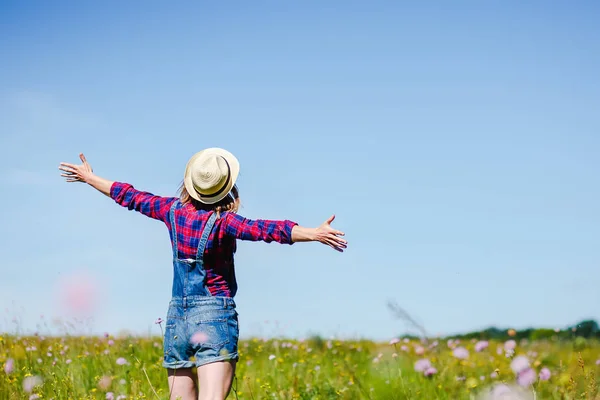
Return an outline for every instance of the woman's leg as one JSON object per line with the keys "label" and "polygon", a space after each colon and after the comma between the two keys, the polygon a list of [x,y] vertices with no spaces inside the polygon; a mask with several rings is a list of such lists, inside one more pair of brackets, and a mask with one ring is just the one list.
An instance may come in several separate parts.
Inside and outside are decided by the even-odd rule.
{"label": "woman's leg", "polygon": [[182,368],[178,369],[168,369],[168,380],[170,395],[170,400],[180,399],[181,400],[197,400],[198,392],[197,393],[196,377],[191,368]]}
{"label": "woman's leg", "polygon": [[197,368],[198,377],[199,393],[198,400],[224,400],[228,395],[230,391],[236,367],[236,361],[233,360],[229,361],[222,361],[206,364]]}

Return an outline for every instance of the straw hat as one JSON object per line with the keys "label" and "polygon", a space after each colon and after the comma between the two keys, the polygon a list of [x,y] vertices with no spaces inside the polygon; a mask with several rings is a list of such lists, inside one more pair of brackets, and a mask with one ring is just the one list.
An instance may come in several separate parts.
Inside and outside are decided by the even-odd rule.
{"label": "straw hat", "polygon": [[187,163],[184,178],[184,185],[190,196],[195,199],[205,204],[215,204],[227,196],[233,187],[239,174],[239,162],[235,156],[226,150],[219,148],[208,148],[193,155]]}

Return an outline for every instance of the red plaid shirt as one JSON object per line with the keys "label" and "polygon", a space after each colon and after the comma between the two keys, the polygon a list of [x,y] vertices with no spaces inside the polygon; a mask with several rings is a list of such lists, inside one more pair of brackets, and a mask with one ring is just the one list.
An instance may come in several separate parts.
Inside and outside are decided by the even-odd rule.
{"label": "red plaid shirt", "polygon": [[[234,269],[234,255],[236,248],[236,239],[252,241],[276,242],[284,244],[292,244],[291,232],[296,223],[288,220],[283,221],[263,220],[251,220],[231,212],[224,212],[216,221],[207,243],[203,258],[207,276],[207,287],[213,296],[220,296],[233,297],[237,291],[237,286]],[[180,200],[175,197],[164,197],[156,196],[150,193],[138,191],[130,184],[115,182],[111,187],[110,196],[115,202],[128,209],[137,211],[151,218],[163,221],[171,232],[171,223],[169,217],[169,211],[174,202]],[[177,242],[179,259],[196,258],[201,233],[211,213],[204,211],[198,211],[191,203],[175,208],[175,221],[178,240]]]}

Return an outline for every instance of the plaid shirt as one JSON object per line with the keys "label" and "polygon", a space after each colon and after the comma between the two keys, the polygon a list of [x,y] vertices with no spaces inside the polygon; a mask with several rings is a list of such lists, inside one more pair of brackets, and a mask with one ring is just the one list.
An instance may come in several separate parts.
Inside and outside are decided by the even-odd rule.
{"label": "plaid shirt", "polygon": [[[208,289],[213,296],[234,297],[237,290],[234,268],[234,254],[236,250],[236,239],[251,241],[277,242],[292,245],[291,232],[296,223],[291,221],[253,220],[247,219],[235,213],[225,211],[217,221],[209,237],[203,257],[207,278],[206,283]],[[130,184],[115,182],[111,187],[110,196],[115,202],[128,209],[137,211],[151,218],[162,221],[172,232],[169,214],[171,206],[180,199],[173,197],[164,197],[156,196],[150,193],[138,191]],[[191,204],[181,204],[175,207],[175,220],[177,235],[178,253],[179,259],[196,258],[201,233],[212,212],[199,211]]]}

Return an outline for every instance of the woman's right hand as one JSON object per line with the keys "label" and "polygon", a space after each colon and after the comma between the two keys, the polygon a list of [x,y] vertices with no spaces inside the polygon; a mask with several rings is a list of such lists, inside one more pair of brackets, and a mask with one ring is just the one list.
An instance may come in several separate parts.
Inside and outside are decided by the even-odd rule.
{"label": "woman's right hand", "polygon": [[60,176],[66,178],[66,182],[81,182],[90,183],[91,178],[93,175],[93,171],[91,167],[82,152],[79,156],[82,163],[81,165],[76,165],[68,163],[62,162],[60,163],[59,170],[64,171]]}
{"label": "woman's right hand", "polygon": [[315,236],[314,240],[322,243],[329,246],[338,251],[341,252],[347,247],[347,241],[340,237],[345,235],[344,233],[331,227],[331,224],[335,218],[335,215],[333,215],[317,228],[315,230]]}

